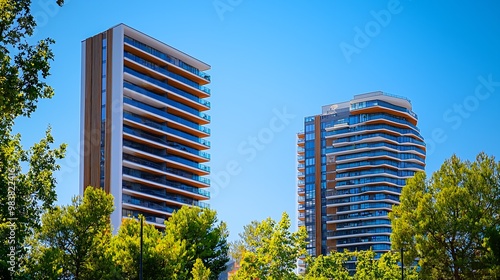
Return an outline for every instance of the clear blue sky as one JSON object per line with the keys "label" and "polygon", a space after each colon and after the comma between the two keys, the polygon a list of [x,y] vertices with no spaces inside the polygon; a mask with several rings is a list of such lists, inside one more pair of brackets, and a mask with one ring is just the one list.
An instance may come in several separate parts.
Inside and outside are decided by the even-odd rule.
{"label": "clear blue sky", "polygon": [[[58,203],[67,205],[78,192],[79,167],[81,41],[120,23],[126,24],[206,62],[212,66],[211,102],[212,182],[219,183],[218,189],[213,191],[211,206],[218,211],[219,218],[227,222],[233,241],[246,223],[270,217],[278,219],[283,211],[289,212],[296,226],[296,133],[302,129],[303,117],[320,113],[322,105],[350,100],[356,94],[379,90],[408,97],[419,117],[419,126],[428,145],[427,172],[435,171],[443,161],[454,153],[465,159],[473,159],[478,152],[484,151],[500,159],[500,109],[500,3],[494,0],[463,3],[452,1],[298,1],[228,0],[94,1],[67,1],[63,9],[44,5],[45,0],[33,2],[33,12],[40,24],[35,38],[53,37],[56,41],[55,58],[49,83],[57,90],[54,99],[42,101],[32,119],[19,119],[15,130],[23,134],[23,143],[27,146],[41,138],[46,127],[50,124],[57,142],[69,144],[67,158],[61,161],[62,171],[58,173]],[[285,124],[271,123],[283,109],[289,116]],[[251,145],[250,138],[259,136],[266,141],[258,145],[259,151]],[[479,76],[493,81],[481,83]]]}

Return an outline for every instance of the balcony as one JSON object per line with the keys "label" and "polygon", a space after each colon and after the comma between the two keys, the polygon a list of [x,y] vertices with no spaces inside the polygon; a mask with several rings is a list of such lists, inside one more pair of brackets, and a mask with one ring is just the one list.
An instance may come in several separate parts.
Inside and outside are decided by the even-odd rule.
{"label": "balcony", "polygon": [[174,115],[166,112],[160,109],[154,107],[129,98],[124,98],[124,103],[141,109],[147,112],[147,113],[151,113],[161,117],[168,121],[174,121],[185,126],[193,129],[200,133],[207,135],[211,134],[210,133],[210,129],[188,120]]}
{"label": "balcony", "polygon": [[180,183],[175,181],[167,180],[165,176],[159,175],[155,175],[125,167],[123,169],[123,174],[131,177],[140,179],[154,183],[156,183],[155,186],[163,187],[167,187],[184,191],[203,196],[209,198],[211,193],[203,189],[194,187]]}
{"label": "balcony", "polygon": [[124,218],[132,218],[139,219],[139,215],[143,216],[145,221],[158,227],[164,228],[165,227],[164,222],[165,222],[165,218],[164,217],[160,217],[149,214],[143,213],[142,212],[125,209],[123,209],[122,216]]}
{"label": "balcony", "polygon": [[158,58],[168,62],[181,68],[208,81],[212,80],[211,79],[210,75],[209,75],[190,65],[176,58],[166,54],[147,45],[129,37],[125,35],[124,41],[129,44],[133,46],[157,57]]}
{"label": "balcony", "polygon": [[181,103],[165,97],[164,95],[150,91],[138,86],[124,80],[124,88],[128,89],[132,91],[154,99],[171,106],[173,108],[182,110],[196,117],[203,119],[206,123],[211,121],[210,116],[204,113],[199,111],[196,109]]}
{"label": "balcony", "polygon": [[[171,134],[172,136],[176,136],[182,139],[183,138],[202,145],[209,149],[210,146],[210,141],[204,139],[176,129],[167,126],[142,117],[140,117],[132,113],[124,112],[124,118],[146,126]],[[124,132],[128,133],[154,141],[155,141],[164,145],[167,145],[167,143],[163,138],[151,135],[151,134],[140,131],[124,126]]]}
{"label": "balcony", "polygon": [[210,102],[197,96],[177,88],[170,85],[165,82],[161,81],[149,76],[125,66],[124,69],[124,73],[127,73],[135,77],[139,78],[166,90],[179,95],[187,99],[195,102],[207,108],[210,108]]}
{"label": "balcony", "polygon": [[162,204],[156,203],[149,201],[141,199],[136,198],[129,195],[123,195],[122,199],[123,203],[126,203],[135,205],[154,210],[159,211],[166,212],[168,215],[174,212],[179,209],[177,208],[169,207]]}
{"label": "balcony", "polygon": [[194,89],[204,92],[208,97],[210,94],[210,89],[204,86],[202,86],[197,83],[182,76],[171,72],[166,69],[144,59],[128,52],[124,52],[124,57],[139,64],[152,70],[160,73],[168,77],[177,81],[177,82],[181,82],[189,86]]}
{"label": "balcony", "polygon": [[[130,145],[126,146],[124,142],[124,147],[128,147],[136,150],[142,152],[146,153],[147,156],[150,156],[156,159],[160,158],[164,160],[167,160],[172,162],[177,163],[190,167],[195,168],[193,170],[199,172],[208,174],[210,171],[210,167],[184,158],[173,155],[167,154],[164,152],[158,152],[158,150],[141,145],[136,144],[134,145]],[[170,163],[162,162],[163,166]],[[128,149],[127,152],[133,152],[135,151]],[[125,140],[128,145],[130,141]],[[127,154],[127,161],[129,157]],[[125,155],[124,158],[125,160]]]}
{"label": "balcony", "polygon": [[129,190],[143,194],[147,195],[151,195],[157,197],[181,203],[181,204],[197,206],[203,208],[209,208],[209,204],[202,202],[180,195],[170,194],[164,190],[157,190],[144,186],[140,184],[123,181],[123,187],[125,190]]}

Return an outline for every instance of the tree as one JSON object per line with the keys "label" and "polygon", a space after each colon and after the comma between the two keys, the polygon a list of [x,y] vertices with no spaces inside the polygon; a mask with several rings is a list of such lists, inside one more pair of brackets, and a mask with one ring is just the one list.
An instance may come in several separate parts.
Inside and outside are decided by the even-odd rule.
{"label": "tree", "polygon": [[[227,254],[228,247],[226,242],[227,232],[225,223],[217,223],[216,212],[212,210],[195,207],[183,207],[172,215],[169,220],[165,223],[166,227],[163,233],[159,231],[153,226],[144,222],[143,229],[143,263],[144,279],[184,280],[199,277],[198,279],[217,279],[219,274],[225,270],[225,265],[228,259]],[[135,219],[125,219],[122,224],[117,234],[112,240],[113,259],[120,272],[123,279],[138,279],[140,244],[140,222]]]}
{"label": "tree", "polygon": [[333,252],[327,256],[320,255],[315,258],[308,259],[308,265],[305,278],[307,280],[326,280],[330,279],[347,280],[352,279],[346,267],[346,262],[352,257],[346,252]]}
{"label": "tree", "polygon": [[42,218],[42,226],[36,236],[40,243],[35,245],[32,256],[26,262],[26,270],[28,275],[32,273],[35,279],[37,275],[47,277],[40,274],[40,269],[46,274],[53,275],[61,279],[111,279],[113,268],[108,248],[111,237],[111,226],[109,217],[113,211],[113,197],[100,188],[95,188],[88,186],[83,197],[74,197],[70,206],[58,206],[44,214]]}
{"label": "tree", "polygon": [[246,232],[242,235],[246,237],[240,245],[242,246],[240,268],[236,273],[232,279],[296,279],[297,275],[294,272],[297,260],[301,255],[305,255],[306,237],[307,236],[305,228],[301,227],[298,232],[292,233],[289,230],[291,225],[289,215],[283,212],[281,220],[277,223],[273,220],[269,218],[261,222],[254,222],[249,226],[245,228]]}
{"label": "tree", "polygon": [[[50,46],[54,41],[50,39],[41,40],[32,46],[25,41],[32,35],[36,24],[30,12],[31,1],[23,0],[0,0],[0,7],[0,188],[0,237],[2,245],[0,249],[0,274],[9,279],[15,271],[19,271],[19,259],[24,258],[27,251],[25,242],[35,229],[40,226],[40,216],[42,212],[53,207],[56,197],[54,190],[56,182],[52,173],[60,168],[55,161],[64,157],[65,144],[55,149],[50,149],[54,141],[48,128],[45,138],[28,150],[23,150],[20,141],[20,135],[12,135],[12,129],[15,119],[20,116],[28,117],[35,111],[37,103],[40,98],[52,98],[53,90],[43,81],[50,73],[50,61],[54,58]],[[23,173],[21,166],[29,166],[28,172]],[[56,1],[61,6],[63,1]]]}
{"label": "tree", "polygon": [[[183,273],[182,269],[184,266],[182,262],[183,258],[186,254],[186,247],[183,241],[177,242],[170,238],[165,236],[152,225],[148,224],[143,221],[143,275],[144,279],[184,279],[179,276],[184,276],[188,273]],[[112,251],[114,263],[118,268],[123,279],[138,279],[140,252],[140,222],[135,219],[125,219],[122,223],[116,236],[112,237]]]}
{"label": "tree", "polygon": [[210,278],[210,273],[211,275],[210,269],[206,268],[204,265],[202,260],[198,258],[195,263],[192,270],[191,275],[192,273],[193,280],[209,280]]}
{"label": "tree", "polygon": [[205,267],[211,270],[211,274],[210,279],[218,279],[219,274],[225,271],[227,262],[229,261],[228,252],[229,247],[227,243],[228,231],[224,222],[218,222],[216,214],[214,210],[183,206],[180,210],[176,211],[165,223],[165,236],[172,239],[176,244],[185,240],[187,253],[184,260],[185,266],[184,271],[190,272],[198,258],[202,260]]}
{"label": "tree", "polygon": [[429,181],[424,173],[417,173],[414,178],[408,180],[407,185],[403,188],[400,205],[393,207],[393,211],[390,215],[393,231],[391,237],[393,248],[398,251],[402,246],[405,250],[405,265],[410,265],[417,257],[419,260],[420,274],[423,278],[442,279],[469,279],[481,277],[491,277],[497,270],[498,266],[495,261],[492,245],[495,238],[493,232],[500,227],[500,162],[495,162],[494,157],[488,157],[485,153],[480,153],[474,162],[462,161],[455,155],[445,161],[439,170],[433,173]]}

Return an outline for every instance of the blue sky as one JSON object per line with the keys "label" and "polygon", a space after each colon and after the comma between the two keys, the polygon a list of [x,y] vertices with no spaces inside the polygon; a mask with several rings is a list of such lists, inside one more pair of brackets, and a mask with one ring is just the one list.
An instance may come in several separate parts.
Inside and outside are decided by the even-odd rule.
{"label": "blue sky", "polygon": [[218,0],[196,1],[192,0],[132,1],[67,1],[63,8],[54,7],[49,0],[33,1],[32,11],[39,23],[35,39],[50,37],[55,39],[52,75],[47,81],[57,90],[54,99],[41,101],[31,119],[18,119],[16,131],[22,133],[25,147],[42,138],[46,127],[51,124],[56,142],[69,144],[67,158],[60,162],[62,169],[58,174],[58,204],[69,204],[72,196],[78,194],[80,118],[81,41],[120,23],[124,23],[204,61],[212,66],[211,103],[211,164],[213,186],[211,205],[218,213],[220,219],[227,222],[233,241],[246,223],[270,217],[278,219],[283,211],[289,212],[295,227],[296,203],[296,133],[302,129],[304,117],[321,113],[322,105],[350,100],[356,94],[379,90],[407,97],[412,101],[414,111],[419,115],[419,126],[428,146],[427,172],[434,172],[443,161],[454,153],[465,159],[472,159],[482,150],[500,160],[499,129],[500,109],[500,3],[492,0],[479,2],[387,0],[375,1],[308,1]]}

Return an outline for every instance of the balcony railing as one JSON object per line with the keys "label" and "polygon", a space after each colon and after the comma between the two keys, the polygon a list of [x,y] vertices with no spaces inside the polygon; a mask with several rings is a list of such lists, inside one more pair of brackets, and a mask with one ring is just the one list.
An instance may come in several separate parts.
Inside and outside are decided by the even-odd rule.
{"label": "balcony railing", "polygon": [[179,195],[170,194],[163,190],[157,190],[144,186],[140,184],[123,181],[123,188],[127,189],[141,193],[163,198],[182,203],[190,205],[198,206],[202,208],[210,208],[208,203],[198,201],[191,198],[186,197]]}
{"label": "balcony railing", "polygon": [[[156,129],[185,138],[203,145],[210,148],[210,142],[204,139],[178,130],[173,128],[168,127],[165,125],[157,123],[130,113],[126,114],[124,113],[125,118],[136,122],[141,123]],[[159,143],[166,145],[168,144],[162,139],[154,136],[147,138],[152,135],[142,132],[133,130],[133,131],[128,130],[127,132],[139,136],[155,141],[157,141],[151,138],[161,139]],[[124,130],[125,132],[125,125]]]}
{"label": "balcony railing", "polygon": [[124,97],[124,103],[127,104],[140,108],[147,111],[158,115],[168,119],[168,120],[172,120],[199,131],[208,134],[210,134],[210,129],[206,127],[200,125],[183,118],[176,116],[159,109],[149,105],[140,102],[135,100]]}
{"label": "balcony railing", "polygon": [[124,68],[124,72],[147,81],[160,87],[180,95],[188,99],[196,102],[207,107],[210,107],[210,103],[208,100],[200,98],[197,96],[177,88],[170,85],[166,83],[151,77],[139,72],[125,66]]}
{"label": "balcony railing", "polygon": [[170,207],[164,205],[133,197],[132,197],[128,195],[123,195],[122,200],[123,202],[140,206],[147,208],[148,208],[165,212],[172,213],[178,209]]}
{"label": "balcony railing", "polygon": [[[185,159],[181,157],[170,155],[166,155],[162,153],[154,153],[155,151],[143,145],[133,145],[132,149],[133,148],[140,150],[165,159],[184,164],[188,166],[193,167],[210,173],[210,167],[190,160]],[[161,164],[155,163],[129,155],[124,155],[124,159],[125,159],[151,167],[153,167],[160,170],[165,171],[165,164]],[[124,146],[126,146],[125,144],[124,142]],[[160,168],[157,167],[160,166]]]}
{"label": "balcony railing", "polygon": [[168,98],[160,94],[150,91],[126,81],[124,81],[124,87],[131,90],[144,95],[155,99],[164,103],[183,110],[194,115],[202,118],[208,121],[210,121],[210,116],[193,108]]}
{"label": "balcony railing", "polygon": [[170,187],[175,188],[193,193],[207,197],[210,197],[210,193],[203,189],[190,186],[183,184],[179,182],[168,180],[164,176],[151,174],[136,170],[130,168],[124,167],[123,170],[123,174],[154,182]]}
{"label": "balcony railing", "polygon": [[153,70],[161,73],[164,75],[182,82],[192,87],[202,91],[209,95],[210,95],[210,89],[204,86],[202,86],[197,83],[182,76],[171,72],[166,69],[146,60],[135,55],[127,52],[125,52],[124,57],[125,57],[134,61],[144,66]]}
{"label": "balcony railing", "polygon": [[164,53],[136,40],[129,37],[125,35],[124,41],[129,44],[142,50],[170,63],[182,68],[208,81],[212,80],[211,79],[210,75],[209,75],[190,65],[178,59]]}

